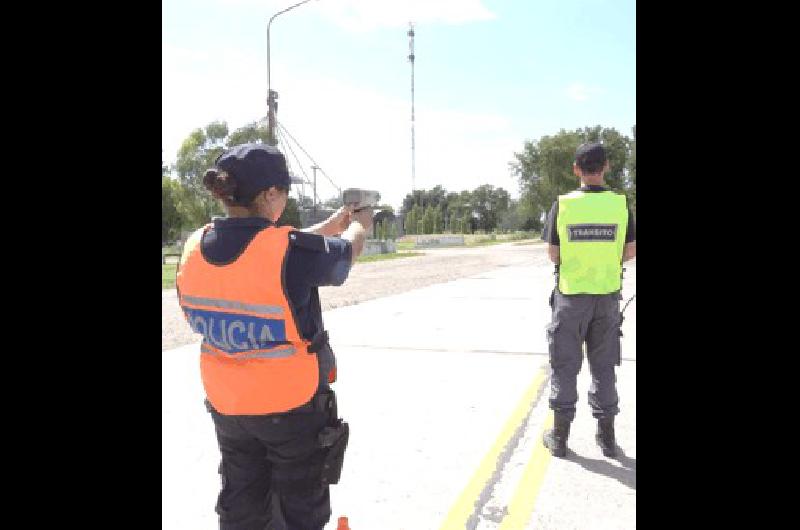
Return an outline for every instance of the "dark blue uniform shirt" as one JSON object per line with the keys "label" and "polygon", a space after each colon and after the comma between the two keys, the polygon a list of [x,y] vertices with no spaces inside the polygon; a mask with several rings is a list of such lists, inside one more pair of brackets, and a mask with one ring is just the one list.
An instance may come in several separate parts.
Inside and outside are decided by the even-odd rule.
{"label": "dark blue uniform shirt", "polygon": [[[294,238],[290,238],[290,244],[285,269],[285,286],[289,301],[293,307],[298,327],[302,337],[311,341],[316,334],[324,329],[318,287],[329,285],[341,285],[347,278],[351,265],[352,245],[346,240],[293,231]],[[215,218],[211,229],[207,231],[202,241],[201,249],[205,259],[214,264],[224,264],[234,261],[258,232],[274,224],[264,218],[250,217],[246,218]],[[334,354],[327,344],[318,354],[320,366],[320,387],[327,387],[327,374],[335,364]]]}

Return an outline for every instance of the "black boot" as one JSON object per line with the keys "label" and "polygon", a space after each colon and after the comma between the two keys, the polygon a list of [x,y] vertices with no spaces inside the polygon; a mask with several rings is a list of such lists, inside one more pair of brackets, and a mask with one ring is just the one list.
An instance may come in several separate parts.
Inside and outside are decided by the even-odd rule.
{"label": "black boot", "polygon": [[553,456],[562,458],[566,456],[567,448],[567,441],[569,434],[571,420],[563,415],[556,413],[554,417],[554,428],[548,430],[544,433],[543,440],[544,445],[548,448]]}
{"label": "black boot", "polygon": [[596,441],[602,450],[603,454],[608,457],[613,457],[617,455],[614,427],[614,416],[603,418],[598,418],[598,423],[596,437]]}

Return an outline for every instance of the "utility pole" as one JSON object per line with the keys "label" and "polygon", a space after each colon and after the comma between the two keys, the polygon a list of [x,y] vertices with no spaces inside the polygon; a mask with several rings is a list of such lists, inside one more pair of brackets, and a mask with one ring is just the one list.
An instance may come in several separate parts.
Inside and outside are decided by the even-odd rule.
{"label": "utility pole", "polygon": [[277,145],[277,140],[275,134],[275,130],[278,93],[271,89],[270,60],[270,29],[272,21],[279,15],[297,7],[310,1],[311,0],[303,0],[295,4],[274,14],[269,20],[267,26],[267,71],[268,93],[267,104],[268,102],[268,131],[270,139],[270,145]]}
{"label": "utility pole", "polygon": [[268,96],[267,100],[268,106],[268,125],[269,145],[275,146],[278,142],[275,133],[275,127],[277,107],[277,101],[278,95],[276,91],[268,89]]}
{"label": "utility pole", "polygon": [[412,187],[412,194],[415,189],[415,134],[414,127],[415,123],[414,108],[414,63],[415,59],[414,48],[414,34],[413,23],[409,22],[409,29],[407,33],[409,40],[409,52],[408,59],[411,64],[411,165]]}
{"label": "utility pole", "polygon": [[317,206],[317,197],[316,184],[317,180],[316,178],[317,170],[320,169],[317,165],[312,165],[311,168],[314,174],[313,181],[313,206],[314,218],[316,222]]}

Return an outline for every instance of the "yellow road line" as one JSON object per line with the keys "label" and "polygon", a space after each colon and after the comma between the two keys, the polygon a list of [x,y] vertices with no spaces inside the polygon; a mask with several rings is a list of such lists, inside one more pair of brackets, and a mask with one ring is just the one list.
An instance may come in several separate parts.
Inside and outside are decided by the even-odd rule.
{"label": "yellow road line", "polygon": [[553,426],[554,416],[552,410],[548,414],[539,437],[534,442],[534,448],[513,496],[508,508],[508,513],[503,519],[498,530],[522,530],[528,523],[548,465],[552,457],[549,451],[541,442],[544,431]]}
{"label": "yellow road line", "polygon": [[533,402],[546,379],[546,368],[544,365],[537,373],[532,382],[522,397],[489,451],[484,457],[475,473],[450,510],[439,530],[463,530],[475,509],[475,503],[486,484],[497,467],[498,458],[517,428],[521,425],[531,408]]}

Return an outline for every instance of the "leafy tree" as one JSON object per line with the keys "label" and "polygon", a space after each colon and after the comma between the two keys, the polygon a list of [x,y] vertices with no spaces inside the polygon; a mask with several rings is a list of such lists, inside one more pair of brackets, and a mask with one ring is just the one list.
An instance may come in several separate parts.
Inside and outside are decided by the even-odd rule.
{"label": "leafy tree", "polygon": [[403,200],[402,209],[403,212],[408,212],[416,204],[424,207],[431,205],[435,207],[447,202],[447,193],[439,184],[431,190],[415,190],[407,195]]}
{"label": "leafy tree", "polygon": [[413,224],[411,225],[413,231],[410,233],[417,234],[423,234],[424,232],[422,231],[421,224],[424,211],[420,205],[415,204],[411,211]]}
{"label": "leafy tree", "polygon": [[388,219],[384,219],[377,224],[377,238],[382,241],[387,239],[388,229],[388,225],[389,221]]}
{"label": "leafy tree", "polygon": [[289,196],[286,207],[276,224],[279,226],[292,226],[298,228],[302,226],[297,200]]}
{"label": "leafy tree", "polygon": [[497,228],[499,219],[509,207],[510,196],[506,191],[501,188],[496,189],[491,185],[481,185],[473,191],[471,195],[471,208],[474,213],[478,215],[477,223],[478,228],[488,232]]}
{"label": "leafy tree", "polygon": [[433,228],[432,233],[437,233],[435,234],[443,233],[443,203],[434,208],[433,215]]}
{"label": "leafy tree", "polygon": [[510,201],[508,209],[500,216],[498,223],[498,228],[504,232],[512,231],[521,229],[522,223],[520,212],[519,201]]}
{"label": "leafy tree", "polygon": [[425,234],[425,219],[424,221],[425,213],[425,209],[421,206],[419,204],[415,204],[412,210],[414,213],[414,218],[417,222],[416,231],[417,234]]}
{"label": "leafy tree", "polygon": [[434,230],[434,208],[431,204],[425,207],[423,217],[423,234],[432,234]]}
{"label": "leafy tree", "polygon": [[[458,193],[445,191],[441,186],[437,186],[430,190],[416,190],[406,196],[403,202],[403,210],[406,214],[406,219],[410,218],[409,214],[417,207],[422,210],[421,214],[414,216],[411,226],[416,227],[421,217],[423,221],[423,230],[427,233],[441,233],[447,228],[454,232],[458,232],[460,225],[459,220],[467,216],[477,216],[475,222],[470,224],[487,231],[496,229],[500,219],[509,206],[510,196],[506,190],[488,184],[480,186],[473,191],[465,190]],[[408,229],[410,224],[406,223],[406,233],[414,233],[415,228]],[[427,213],[430,207],[432,212]]]}
{"label": "leafy tree", "polygon": [[373,220],[374,232],[376,236],[379,240],[384,240],[390,237],[390,227],[394,226],[396,218],[392,208],[388,206],[379,206],[376,207],[376,212]]}
{"label": "leafy tree", "polygon": [[404,219],[404,230],[406,234],[415,234],[415,227],[416,225],[415,212],[413,208],[405,214]]}
{"label": "leafy tree", "polygon": [[195,226],[199,226],[211,219],[215,215],[220,215],[224,212],[218,201],[209,194],[202,184],[202,177],[206,170],[214,165],[214,161],[226,149],[222,141],[227,134],[227,125],[223,122],[213,122],[207,126],[205,130],[199,128],[193,131],[182,144],[179,150],[175,167],[181,182],[189,193],[186,209],[189,222]]}
{"label": "leafy tree", "polygon": [[468,234],[472,233],[472,216],[469,214],[464,214],[461,220],[461,234]]}
{"label": "leafy tree", "polygon": [[531,214],[548,211],[558,195],[574,190],[579,186],[579,179],[573,172],[574,154],[580,144],[587,142],[602,141],[607,151],[610,166],[605,175],[605,181],[610,188],[625,192],[624,170],[628,157],[630,140],[612,128],[604,128],[599,125],[571,131],[560,130],[558,134],[551,136],[544,136],[537,141],[524,141],[522,153],[514,153],[515,161],[510,164],[512,170],[519,178],[522,200]]}
{"label": "leafy tree", "polygon": [[225,143],[229,147],[245,143],[261,143],[268,144],[269,134],[267,127],[260,125],[256,122],[252,122],[236,130],[229,135]]}
{"label": "leafy tree", "polygon": [[630,144],[630,155],[628,159],[626,167],[628,172],[626,186],[628,191],[627,192],[628,197],[635,215],[636,207],[636,126],[634,125],[632,129],[633,134],[633,138]]}
{"label": "leafy tree", "polygon": [[[182,188],[180,195],[180,208],[184,217],[184,222],[190,227],[197,227],[209,221],[213,216],[222,215],[224,211],[218,200],[214,199],[202,184],[202,177],[206,170],[214,165],[215,160],[228,148],[243,143],[264,143],[268,136],[267,128],[254,121],[230,133],[226,121],[216,121],[209,124],[203,129],[199,128],[192,131],[182,144],[179,150],[175,166]],[[297,206],[288,204],[284,217],[289,215],[295,226],[300,226],[299,214],[294,218],[289,210]]]}
{"label": "leafy tree", "polygon": [[161,242],[162,246],[173,241],[179,236],[181,227],[184,220],[179,208],[179,190],[180,184],[172,179],[167,175],[163,175],[163,166],[162,169],[162,237]]}

